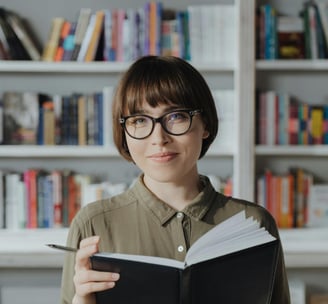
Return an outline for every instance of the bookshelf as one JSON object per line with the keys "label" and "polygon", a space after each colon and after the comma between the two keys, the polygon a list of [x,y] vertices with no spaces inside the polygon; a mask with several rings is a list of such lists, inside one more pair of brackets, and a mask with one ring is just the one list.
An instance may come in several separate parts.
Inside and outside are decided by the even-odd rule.
{"label": "bookshelf", "polygon": [[[328,182],[328,171],[322,167],[322,163],[327,160],[328,151],[326,146],[258,146],[254,144],[255,98],[254,88],[288,90],[305,99],[323,100],[328,68],[327,60],[281,60],[267,61],[254,59],[254,22],[255,0],[207,0],[206,4],[227,3],[235,6],[237,17],[235,37],[237,42],[235,63],[192,62],[204,75],[212,89],[231,89],[235,91],[236,113],[236,135],[231,148],[222,147],[218,150],[211,149],[205,159],[200,161],[200,172],[208,174],[219,173],[222,177],[234,175],[234,196],[253,201],[255,177],[261,168],[274,167],[281,170],[292,164],[304,163],[304,167],[317,172],[324,180]],[[13,61],[0,61],[0,93],[5,90],[43,90],[52,94],[68,94],[75,90],[90,92],[99,90],[108,85],[115,86],[118,78],[129,66],[130,62],[92,62],[88,63],[68,62],[53,63],[49,62]],[[0,146],[0,168],[16,169],[21,171],[31,167],[42,167],[50,170],[58,167],[76,169],[82,173],[96,172],[106,180],[117,181],[130,180],[139,173],[135,166],[127,163],[118,156],[113,146],[89,147],[63,146],[53,147],[41,146]],[[67,229],[0,231],[0,243],[9,245],[0,249],[0,285],[11,290],[13,281],[19,277],[24,269],[28,269],[25,278],[34,277],[28,285],[33,291],[39,283],[38,276],[44,279],[45,287],[55,287],[54,294],[59,290],[62,253],[46,248],[44,244],[50,242],[63,243],[67,233]],[[287,266],[292,276],[301,272],[300,276],[306,280],[321,269],[325,279],[328,275],[328,266],[327,229],[300,229],[298,230],[282,230],[281,235],[284,246]],[[37,0],[31,0],[27,3],[17,0],[4,0],[2,4],[6,8],[15,10],[31,22],[36,33],[44,46],[47,39],[51,17],[61,16],[74,21],[79,7],[90,7],[90,2],[78,0],[41,3]],[[293,1],[274,0],[266,2],[287,13],[294,14],[302,4],[302,0]],[[202,4],[200,0],[184,1],[164,0],[164,6],[182,9],[191,4]],[[110,7],[118,6],[123,8],[138,7],[144,3],[140,0],[132,3],[128,1],[112,1]],[[91,3],[94,10],[110,6],[105,0],[96,0]],[[314,278],[311,282],[320,284],[320,276],[317,281]],[[37,14],[35,7],[44,13]],[[43,270],[49,270],[49,276]],[[22,288],[26,283],[20,282]],[[7,296],[5,291],[0,294]]]}
{"label": "bookshelf", "polygon": [[[242,174],[242,172],[254,172],[251,159],[253,150],[243,148],[248,145],[252,128],[248,122],[248,115],[252,115],[250,108],[253,98],[252,82],[254,77],[253,45],[239,53],[239,46],[253,40],[254,32],[249,30],[252,26],[252,17],[254,13],[254,2],[249,0],[208,0],[205,4],[230,4],[234,6],[236,15],[236,28],[232,38],[236,41],[235,57],[232,63],[218,62],[191,62],[195,67],[200,70],[213,90],[233,90],[235,94],[235,135],[230,146],[210,149],[205,159],[200,161],[200,172],[207,174],[217,174],[223,177],[234,176],[234,195],[250,199],[252,195],[252,176]],[[64,243],[68,229],[5,230],[0,230],[1,243],[9,245],[0,250],[0,303],[13,302],[18,289],[29,289],[30,298],[36,298],[35,294],[41,292],[40,286],[53,294],[54,303],[58,302],[61,269],[63,254],[44,246],[45,242]],[[6,90],[18,90],[22,91],[41,90],[51,94],[68,94],[78,90],[84,93],[99,91],[105,86],[115,86],[119,77],[129,66],[131,62],[60,62],[0,61],[0,93]],[[56,146],[0,146],[0,168],[22,171],[32,167],[39,167],[51,170],[57,168],[68,168],[83,173],[97,172],[104,180],[117,181],[132,180],[139,172],[135,166],[121,159],[112,145],[96,147]],[[15,0],[6,0],[1,4],[8,9],[12,9],[29,20],[36,35],[44,46],[47,40],[52,18],[58,16],[73,20],[77,17],[78,10],[82,7],[90,7],[94,10],[105,8],[137,8],[143,5],[145,1],[112,1],[109,6],[107,1],[99,0],[91,2],[77,0],[41,3],[37,0],[31,0],[28,4]],[[162,5],[167,8],[184,9],[189,5],[204,3],[198,0],[182,1],[165,0]],[[44,13],[36,13],[35,7]],[[49,303],[49,295],[44,298]],[[246,76],[249,82],[242,81]],[[239,141],[244,143],[239,145]]]}
{"label": "bookshelf", "polygon": [[[266,60],[260,59],[255,62],[256,77],[255,87],[263,91],[272,90],[282,93],[289,93],[310,104],[322,104],[327,102],[326,85],[327,81],[328,61],[324,59],[308,59],[292,60],[284,59]],[[290,280],[304,281],[306,289],[307,303],[309,303],[309,296],[314,293],[327,293],[328,288],[327,283],[328,279],[327,248],[328,243],[327,236],[327,228],[298,228],[293,230],[285,229],[279,230],[284,248],[285,260]],[[328,158],[328,152],[327,145],[268,145],[255,145],[254,152],[255,177],[265,168],[270,168],[278,174],[284,173],[290,167],[300,167],[313,173],[317,181],[324,183],[328,182],[327,170],[323,168]],[[276,9],[279,14],[298,16],[304,1],[300,0],[290,1],[274,0],[257,1],[257,4],[269,4]],[[320,0],[316,2],[325,2]]]}

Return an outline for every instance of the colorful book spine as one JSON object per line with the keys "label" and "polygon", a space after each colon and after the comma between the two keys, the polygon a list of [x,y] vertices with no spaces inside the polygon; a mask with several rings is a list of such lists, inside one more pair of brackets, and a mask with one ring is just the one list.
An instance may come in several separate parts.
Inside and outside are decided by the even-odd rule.
{"label": "colorful book spine", "polygon": [[323,107],[321,106],[312,106],[311,115],[311,134],[312,140],[315,145],[320,144],[318,145],[323,144],[323,125],[324,127],[323,120]]}

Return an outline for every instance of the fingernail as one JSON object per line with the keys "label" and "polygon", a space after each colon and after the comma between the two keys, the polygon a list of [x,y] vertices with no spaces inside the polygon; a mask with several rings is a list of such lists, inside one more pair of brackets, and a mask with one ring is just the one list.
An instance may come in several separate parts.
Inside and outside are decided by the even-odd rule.
{"label": "fingernail", "polygon": [[115,280],[119,279],[119,274],[117,273],[113,273],[112,275],[112,279],[116,279]]}

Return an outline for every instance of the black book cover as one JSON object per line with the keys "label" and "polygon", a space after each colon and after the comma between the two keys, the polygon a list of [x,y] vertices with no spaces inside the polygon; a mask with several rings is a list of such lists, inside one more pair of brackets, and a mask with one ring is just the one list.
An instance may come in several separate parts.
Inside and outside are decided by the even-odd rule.
{"label": "black book cover", "polygon": [[13,60],[29,60],[31,59],[24,47],[7,21],[8,15],[8,13],[4,8],[0,7],[0,25],[7,41],[8,47],[9,47],[10,57]]}
{"label": "black book cover", "polygon": [[97,303],[133,304],[198,304],[221,303],[238,304],[242,303],[263,304],[270,303],[279,253],[279,241],[271,235],[252,218],[246,218],[244,210],[214,227],[202,236],[189,248],[184,262],[171,259],[156,257],[115,253],[97,253],[91,257],[91,265],[94,270],[120,273],[120,278],[114,288],[96,293]]}
{"label": "black book cover", "polygon": [[276,268],[279,246],[277,240],[270,242],[195,264],[182,269],[175,267],[119,259],[94,255],[91,259],[92,267],[95,270],[114,272],[120,273],[120,278],[115,287],[111,289],[96,293],[97,304],[113,303],[118,304],[168,304],[200,304],[221,303],[238,304],[242,303],[263,304],[270,303]]}

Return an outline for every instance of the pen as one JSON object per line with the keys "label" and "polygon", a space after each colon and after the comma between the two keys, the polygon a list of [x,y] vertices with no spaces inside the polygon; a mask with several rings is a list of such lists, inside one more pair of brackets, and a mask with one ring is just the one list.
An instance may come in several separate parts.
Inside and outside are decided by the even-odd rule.
{"label": "pen", "polygon": [[46,244],[46,246],[56,249],[66,251],[75,252],[78,250],[75,248],[69,247],[56,244]]}

